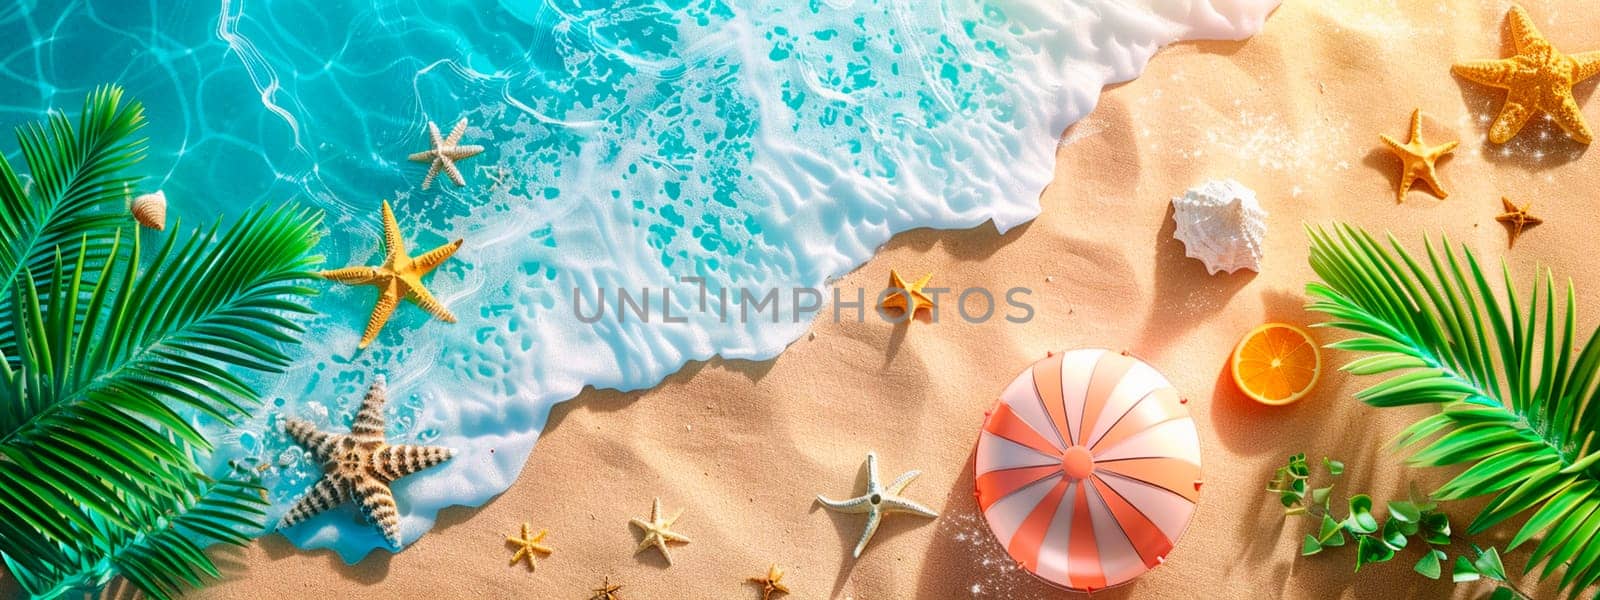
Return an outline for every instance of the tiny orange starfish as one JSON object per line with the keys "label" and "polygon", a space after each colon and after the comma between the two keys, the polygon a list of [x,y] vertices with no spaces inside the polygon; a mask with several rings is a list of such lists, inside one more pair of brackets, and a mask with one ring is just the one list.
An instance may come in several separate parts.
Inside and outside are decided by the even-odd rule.
{"label": "tiny orange starfish", "polygon": [[1514,247],[1515,242],[1524,230],[1542,224],[1543,220],[1530,214],[1531,201],[1520,208],[1507,198],[1502,197],[1502,203],[1505,212],[1496,217],[1497,221],[1508,227],[1509,237],[1508,247]]}
{"label": "tiny orange starfish", "polygon": [[320,277],[350,285],[370,285],[380,289],[380,295],[357,348],[365,348],[372,342],[397,307],[401,298],[408,298],[434,316],[448,323],[455,323],[457,318],[424,287],[421,278],[450,257],[464,243],[461,238],[416,257],[407,256],[398,224],[387,200],[382,202],[383,239],[386,253],[383,265],[352,267],[320,272]]}
{"label": "tiny orange starfish", "polygon": [[1402,162],[1402,174],[1397,193],[1397,202],[1402,202],[1416,180],[1420,179],[1427,183],[1441,199],[1448,198],[1449,194],[1438,181],[1435,163],[1439,158],[1452,152],[1457,146],[1459,142],[1453,141],[1442,145],[1429,147],[1422,141],[1421,126],[1422,111],[1415,109],[1412,116],[1410,138],[1406,144],[1402,144],[1387,135],[1380,134],[1380,138]]}
{"label": "tiny orange starfish", "polygon": [[606,578],[602,586],[598,588],[593,589],[594,594],[589,600],[621,600],[620,592],[622,585],[614,585],[609,583],[609,578]]}
{"label": "tiny orange starfish", "polygon": [[761,586],[762,600],[769,600],[774,593],[789,594],[790,590],[781,581],[784,575],[784,571],[775,563],[771,563],[767,574],[763,577],[749,577],[748,582]]}
{"label": "tiny orange starfish", "polygon": [[1508,90],[1506,102],[1489,131],[1489,141],[1499,144],[1507,142],[1519,132],[1536,110],[1546,112],[1576,141],[1588,145],[1594,136],[1583,118],[1578,104],[1572,93],[1573,85],[1600,72],[1600,50],[1568,55],[1556,50],[1539,31],[1526,11],[1521,6],[1513,5],[1507,17],[1507,27],[1514,43],[1516,55],[1503,59],[1466,61],[1452,65],[1452,72],[1468,80],[1481,84]]}
{"label": "tiny orange starfish", "polygon": [[521,537],[507,537],[507,543],[515,545],[519,548],[508,564],[513,565],[525,559],[530,571],[536,571],[536,559],[537,555],[547,556],[553,553],[553,549],[541,543],[548,534],[547,530],[541,529],[537,535],[529,537],[529,524],[524,522],[521,526]]}
{"label": "tiny orange starfish", "polygon": [[903,311],[906,315],[914,317],[919,310],[935,308],[934,300],[926,294],[923,289],[931,279],[931,273],[923,277],[914,284],[908,286],[896,270],[891,269],[888,288],[896,292],[883,298],[880,304],[880,309],[897,309]]}

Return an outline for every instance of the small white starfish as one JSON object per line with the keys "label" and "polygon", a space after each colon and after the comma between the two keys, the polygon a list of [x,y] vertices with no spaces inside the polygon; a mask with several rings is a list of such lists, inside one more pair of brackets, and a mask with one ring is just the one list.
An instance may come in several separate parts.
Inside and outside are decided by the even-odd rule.
{"label": "small white starfish", "polygon": [[682,515],[682,510],[668,518],[662,518],[661,501],[657,497],[654,502],[650,521],[637,518],[630,519],[630,523],[643,531],[645,535],[636,550],[636,554],[652,547],[657,548],[670,566],[672,561],[666,542],[690,543],[690,539],[669,529]]}
{"label": "small white starfish", "polygon": [[839,512],[868,515],[865,528],[853,553],[853,557],[859,558],[865,547],[878,529],[882,515],[890,513],[909,513],[931,518],[938,517],[937,513],[918,503],[904,498],[899,495],[921,472],[916,469],[903,474],[884,489],[879,482],[876,453],[868,452],[866,459],[868,470],[867,490],[863,495],[841,501],[829,499],[819,494],[816,499],[826,508]]}
{"label": "small white starfish", "polygon": [[458,145],[469,123],[466,118],[462,118],[451,131],[448,137],[442,137],[436,124],[431,121],[428,124],[432,149],[411,154],[409,160],[417,162],[431,162],[430,169],[420,188],[427,191],[436,177],[442,169],[457,186],[465,186],[465,180],[454,162],[475,156],[483,151],[483,147],[476,145]]}

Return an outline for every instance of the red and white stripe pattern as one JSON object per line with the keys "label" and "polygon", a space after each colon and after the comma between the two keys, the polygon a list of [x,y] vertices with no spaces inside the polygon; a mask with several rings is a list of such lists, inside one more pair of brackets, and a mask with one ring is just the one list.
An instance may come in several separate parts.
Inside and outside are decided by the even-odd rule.
{"label": "red and white stripe pattern", "polygon": [[1053,584],[1075,590],[1090,591],[1121,584],[1161,563],[1190,521],[1200,489],[1200,453],[1196,429],[1179,394],[1164,377],[1139,359],[1101,349],[1085,349],[1052,356],[1032,365],[1007,387],[982,429],[976,452],[976,489],[979,506],[997,539],[1025,569]]}

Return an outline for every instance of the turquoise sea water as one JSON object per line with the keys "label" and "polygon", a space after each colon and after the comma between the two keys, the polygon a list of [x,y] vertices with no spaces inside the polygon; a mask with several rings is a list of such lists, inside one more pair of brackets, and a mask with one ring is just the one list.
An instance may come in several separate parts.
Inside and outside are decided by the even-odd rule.
{"label": "turquoise sea water", "polygon": [[[263,203],[299,202],[324,209],[329,232],[320,249],[330,267],[378,262],[379,200],[392,201],[410,248],[420,251],[461,236],[465,246],[434,275],[429,288],[461,318],[452,326],[404,305],[370,349],[354,351],[373,298],[371,289],[327,285],[296,370],[256,382],[267,392],[265,411],[243,431],[228,434],[218,458],[265,466],[276,519],[319,473],[277,427],[282,415],[301,416],[331,430],[346,427],[372,374],[386,373],[390,386],[389,433],[392,441],[446,445],[459,451],[453,462],[396,484],[407,544],[425,533],[445,505],[479,505],[511,485],[554,405],[586,387],[647,388],[692,359],[770,359],[810,326],[785,298],[780,319],[741,321],[697,310],[700,277],[711,292],[819,287],[860,264],[894,233],[917,227],[970,228],[990,221],[1002,231],[1035,217],[1062,129],[1091,110],[1102,85],[1135,77],[1157,47],[1186,37],[1238,38],[1256,31],[1276,0],[827,1],[761,2],[690,1],[150,0],[12,0],[0,15],[0,126],[35,120],[50,106],[76,110],[88,88],[118,82],[147,106],[152,154],[140,167],[150,179],[141,191],[166,190],[172,217],[194,226]],[[426,148],[425,122],[447,129],[462,116],[472,124],[463,143],[484,145],[485,153],[461,164],[469,185],[417,189],[427,168],[404,158]],[[671,312],[687,322],[577,319],[572,306],[575,288],[591,312],[599,290],[673,288]],[[303,547],[332,547],[351,562],[386,544],[347,507],[282,533]]]}

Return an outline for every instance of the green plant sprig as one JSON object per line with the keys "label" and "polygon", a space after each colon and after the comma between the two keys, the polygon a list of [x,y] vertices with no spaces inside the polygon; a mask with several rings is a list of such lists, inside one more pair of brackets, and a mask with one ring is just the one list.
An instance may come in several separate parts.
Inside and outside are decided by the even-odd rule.
{"label": "green plant sprig", "polygon": [[[1312,471],[1304,453],[1291,456],[1285,465],[1277,469],[1266,490],[1277,495],[1287,516],[1310,517],[1321,521],[1316,534],[1305,534],[1301,546],[1302,557],[1317,554],[1328,548],[1343,547],[1353,538],[1356,548],[1355,572],[1359,572],[1364,565],[1390,561],[1414,539],[1425,552],[1412,569],[1429,579],[1439,579],[1449,559],[1444,549],[1454,542],[1449,518],[1431,498],[1422,497],[1413,490],[1408,500],[1387,501],[1387,519],[1381,521],[1373,514],[1374,502],[1366,493],[1348,497],[1346,517],[1337,519],[1331,507],[1335,481],[1346,469],[1342,462],[1324,457],[1321,464],[1328,478],[1326,486],[1312,487]],[[1483,580],[1492,582],[1491,600],[1529,599],[1508,581],[1498,550],[1491,546],[1485,549],[1470,543],[1470,554],[1456,556],[1451,573],[1452,580],[1457,584]]]}

